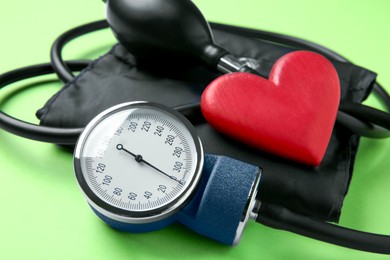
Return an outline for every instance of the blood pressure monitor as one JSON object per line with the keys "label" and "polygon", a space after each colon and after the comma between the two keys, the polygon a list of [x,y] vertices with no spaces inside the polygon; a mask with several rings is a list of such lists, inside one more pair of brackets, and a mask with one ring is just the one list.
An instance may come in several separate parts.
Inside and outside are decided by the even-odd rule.
{"label": "blood pressure monitor", "polygon": [[[0,128],[20,136],[34,140],[64,145],[72,145],[82,132],[75,149],[74,166],[77,180],[91,208],[106,223],[119,230],[133,232],[147,232],[164,227],[174,222],[179,222],[199,233],[223,243],[233,245],[238,243],[248,218],[262,224],[342,246],[377,253],[390,254],[390,236],[370,233],[342,227],[310,217],[312,213],[294,202],[302,197],[292,184],[284,185],[289,182],[296,183],[298,179],[292,174],[282,175],[279,168],[261,181],[261,168],[223,155],[204,155],[201,142],[194,128],[184,116],[172,109],[155,103],[143,102],[132,102],[118,105],[103,112],[91,121],[84,130],[80,128],[51,127],[25,122],[0,111]],[[157,0],[145,5],[143,1],[129,0],[109,0],[107,4],[107,19],[78,27],[64,33],[53,43],[50,64],[40,64],[14,70],[0,75],[0,89],[21,80],[54,72],[66,83],[77,82],[72,71],[82,69],[91,64],[83,61],[63,61],[61,51],[66,43],[83,34],[105,28],[109,25],[123,47],[136,57],[155,66],[164,64],[170,59],[185,60],[204,65],[214,72],[246,72],[266,78],[265,74],[256,70],[257,65],[246,58],[236,57],[215,43],[208,23],[201,13],[191,1],[173,0]],[[337,115],[337,122],[346,128],[341,132],[350,130],[357,135],[376,138],[390,137],[390,119],[389,114],[361,104],[342,100]],[[278,34],[218,24],[213,24],[214,29],[229,32],[241,37],[276,42],[275,47],[280,44],[315,51],[345,66],[339,70],[341,76],[345,76],[356,69],[348,60],[333,51],[304,40]],[[390,109],[390,96],[374,79],[374,73],[365,77],[352,77],[350,82],[367,81],[385,104]],[[256,192],[261,189],[270,191],[272,187],[283,187],[271,190],[272,198],[268,200]],[[284,193],[292,196],[288,206],[278,204]],[[52,103],[48,102],[44,109],[37,112],[45,117]],[[343,159],[331,162],[337,165],[354,157],[349,155]],[[169,7],[170,12],[159,12],[162,5]],[[269,48],[269,52],[279,56],[279,49]],[[324,173],[332,171],[332,166],[326,171],[324,166],[319,172]],[[70,121],[59,124],[73,126],[74,122]],[[71,98],[81,101],[73,93]],[[196,109],[191,112],[198,114],[200,110]],[[288,191],[292,187],[294,192]]]}
{"label": "blood pressure monitor", "polygon": [[102,219],[114,228],[131,232],[144,232],[158,229],[177,221],[188,226],[197,232],[229,244],[236,244],[240,239],[244,226],[255,210],[255,199],[260,178],[260,168],[227,157],[210,155],[204,156],[202,145],[193,125],[181,114],[175,110],[156,103],[146,102],[131,102],[115,106],[101,113],[88,124],[78,140],[74,155],[74,167],[78,183],[93,211]]}

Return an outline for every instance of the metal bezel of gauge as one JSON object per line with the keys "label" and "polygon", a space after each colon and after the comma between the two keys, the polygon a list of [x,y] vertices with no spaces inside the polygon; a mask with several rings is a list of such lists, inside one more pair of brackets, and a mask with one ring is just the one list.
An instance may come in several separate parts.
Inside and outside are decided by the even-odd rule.
{"label": "metal bezel of gauge", "polygon": [[[117,221],[138,224],[155,222],[167,218],[180,210],[188,201],[194,193],[201,176],[204,159],[204,154],[201,142],[193,125],[181,114],[177,111],[173,109],[160,104],[151,102],[140,101],[138,102],[130,102],[117,105],[104,111],[97,116],[86,126],[77,143],[74,154],[74,169],[78,183],[92,208],[105,216]],[[196,155],[193,155],[192,160],[196,165],[190,173],[191,175],[182,191],[179,192],[174,199],[159,207],[150,210],[138,211],[120,208],[105,201],[98,196],[91,188],[86,178],[88,174],[83,168],[83,162],[82,158],[84,154],[85,145],[93,132],[100,124],[114,115],[122,111],[129,110],[129,115],[133,111],[143,108],[155,110],[166,115],[182,124],[188,133],[195,148]]]}

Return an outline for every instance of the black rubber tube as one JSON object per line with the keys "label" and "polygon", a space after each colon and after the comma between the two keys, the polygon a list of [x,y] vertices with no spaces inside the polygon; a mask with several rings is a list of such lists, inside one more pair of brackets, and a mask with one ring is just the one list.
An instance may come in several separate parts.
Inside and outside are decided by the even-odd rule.
{"label": "black rubber tube", "polygon": [[383,254],[390,254],[390,236],[363,232],[312,219],[302,215],[297,214],[285,208],[276,205],[263,203],[261,206],[256,222],[276,229],[280,229],[288,231],[318,240],[345,247],[359,250]]}
{"label": "black rubber tube", "polygon": [[[34,140],[52,143],[68,145],[69,144],[75,144],[79,135],[83,129],[79,128],[60,128],[40,126],[17,119],[1,111],[0,112],[0,128],[19,136]],[[43,64],[40,64],[17,69],[0,75],[0,89],[15,82],[29,78],[53,73],[54,71],[50,63]],[[66,63],[69,68],[76,71],[82,70],[90,63],[83,61],[73,61]]]}
{"label": "black rubber tube", "polygon": [[51,62],[54,71],[61,80],[66,83],[72,80],[74,76],[71,70],[64,61],[62,55],[62,51],[65,45],[70,41],[76,38],[91,32],[103,29],[109,27],[105,19],[98,21],[79,26],[67,31],[59,36],[52,45],[50,54]]}

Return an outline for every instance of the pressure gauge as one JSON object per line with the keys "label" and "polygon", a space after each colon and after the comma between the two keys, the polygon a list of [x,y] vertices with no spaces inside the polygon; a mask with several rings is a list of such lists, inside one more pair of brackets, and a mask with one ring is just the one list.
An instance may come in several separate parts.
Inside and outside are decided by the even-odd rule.
{"label": "pressure gauge", "polygon": [[90,205],[100,216],[124,223],[141,224],[155,222],[168,217],[176,212],[185,205],[193,193],[198,184],[203,166],[203,151],[201,142],[190,122],[182,115],[175,110],[156,103],[144,102],[132,102],[118,105],[103,112],[92,120],[87,126],[80,137],[75,149],[74,160],[75,171],[78,182]]}

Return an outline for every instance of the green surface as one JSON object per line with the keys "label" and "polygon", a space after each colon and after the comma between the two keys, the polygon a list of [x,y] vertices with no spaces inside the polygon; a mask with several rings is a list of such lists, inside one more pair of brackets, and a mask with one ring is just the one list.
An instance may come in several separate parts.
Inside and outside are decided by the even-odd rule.
{"label": "green surface", "polygon": [[[285,232],[275,230],[253,223],[249,224],[239,245],[231,248],[206,239],[177,224],[160,231],[146,234],[130,234],[117,232],[109,228],[95,216],[87,205],[77,185],[73,174],[71,154],[53,145],[31,141],[0,131],[0,259],[204,259],[389,259],[389,257],[341,248]],[[224,0],[196,0],[195,2],[209,20],[254,28],[274,31],[304,38],[321,44],[335,50],[359,65],[377,72],[379,81],[390,91],[390,66],[388,60],[390,56],[390,2],[385,0],[379,1],[359,1],[335,0],[321,1],[299,0],[294,1]],[[0,73],[23,66],[49,61],[49,52],[52,41],[63,31],[84,23],[104,18],[104,6],[100,0],[84,1],[69,0],[65,1],[32,0],[4,1],[0,2]],[[342,225],[367,231],[390,234],[390,164],[388,159],[390,152],[390,140],[376,140],[362,139],[350,190],[345,202],[341,219]],[[34,113],[53,94],[61,87],[53,75],[22,82],[0,92],[1,108],[12,115],[37,123]],[[84,58],[93,59],[104,53],[116,41],[108,29],[72,42],[65,50],[65,58]],[[365,103],[381,107],[375,98],[371,98]],[[10,93],[17,94],[16,99],[8,100]]]}

